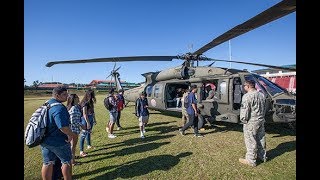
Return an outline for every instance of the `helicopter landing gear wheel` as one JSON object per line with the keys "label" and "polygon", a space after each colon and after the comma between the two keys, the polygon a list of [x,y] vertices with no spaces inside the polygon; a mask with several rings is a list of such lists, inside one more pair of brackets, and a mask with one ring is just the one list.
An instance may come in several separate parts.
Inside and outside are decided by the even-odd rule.
{"label": "helicopter landing gear wheel", "polygon": [[289,128],[293,130],[296,130],[296,122],[295,121],[293,122],[288,123]]}
{"label": "helicopter landing gear wheel", "polygon": [[204,117],[203,116],[199,114],[198,117],[198,130],[204,127],[205,122],[204,121]]}

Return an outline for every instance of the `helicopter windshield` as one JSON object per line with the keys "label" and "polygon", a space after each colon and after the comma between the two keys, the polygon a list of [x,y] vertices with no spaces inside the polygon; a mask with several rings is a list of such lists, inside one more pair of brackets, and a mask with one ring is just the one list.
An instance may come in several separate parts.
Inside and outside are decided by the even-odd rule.
{"label": "helicopter windshield", "polygon": [[253,74],[253,75],[258,81],[261,86],[263,86],[263,87],[271,96],[275,96],[277,94],[284,93],[284,90],[264,77],[261,76],[256,74]]}

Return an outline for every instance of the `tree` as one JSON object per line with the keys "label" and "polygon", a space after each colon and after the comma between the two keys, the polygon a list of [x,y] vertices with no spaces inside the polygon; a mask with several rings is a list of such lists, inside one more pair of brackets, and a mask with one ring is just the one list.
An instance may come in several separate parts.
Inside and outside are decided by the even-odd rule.
{"label": "tree", "polygon": [[40,84],[38,80],[34,81],[33,82],[33,87],[35,87],[37,89]]}

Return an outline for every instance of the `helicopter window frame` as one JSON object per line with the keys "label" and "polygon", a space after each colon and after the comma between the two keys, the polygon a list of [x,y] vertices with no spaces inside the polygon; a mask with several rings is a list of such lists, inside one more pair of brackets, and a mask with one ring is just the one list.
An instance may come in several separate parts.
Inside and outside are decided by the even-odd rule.
{"label": "helicopter window frame", "polygon": [[159,98],[159,96],[162,92],[162,88],[163,86],[159,84],[158,85],[154,85],[154,93],[153,93],[155,98]]}
{"label": "helicopter window frame", "polygon": [[[248,75],[244,75],[245,82],[247,80],[253,80],[255,83],[255,88],[258,90],[256,91],[262,92],[266,97],[268,94],[268,93],[264,86],[262,86],[256,77],[252,74]],[[246,93],[243,89],[244,94]]]}
{"label": "helicopter window frame", "polygon": [[146,91],[147,97],[151,97],[152,93],[153,85],[149,85],[146,87]]}
{"label": "helicopter window frame", "polygon": [[283,88],[281,88],[276,84],[272,82],[266,78],[262,76],[255,74],[252,75],[257,79],[257,80],[259,83],[260,84],[264,87],[267,92],[268,92],[273,96],[278,95],[276,94],[281,94],[285,92]]}
{"label": "helicopter window frame", "polygon": [[216,89],[216,94],[215,99],[217,99],[217,102],[225,104],[228,104],[229,102],[229,90],[230,86],[229,88],[230,79],[228,78],[219,78],[218,83],[216,88],[217,90]]}

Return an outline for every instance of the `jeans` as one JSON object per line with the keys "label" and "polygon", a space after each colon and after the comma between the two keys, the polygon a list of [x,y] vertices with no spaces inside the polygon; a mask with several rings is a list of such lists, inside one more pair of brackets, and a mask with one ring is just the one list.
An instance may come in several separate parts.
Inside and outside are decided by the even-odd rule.
{"label": "jeans", "polygon": [[121,127],[120,123],[121,111],[118,111],[117,118],[116,119],[116,123],[117,127]]}
{"label": "jeans", "polygon": [[[91,134],[93,126],[93,115],[88,115],[89,122],[91,126],[91,128],[86,130],[82,130],[80,134],[80,151],[83,151],[84,147],[84,142],[86,138],[87,144],[89,146],[91,146]],[[84,118],[82,116],[81,121],[82,125],[85,125],[86,127],[87,124]]]}
{"label": "jeans", "polygon": [[194,127],[194,134],[197,135],[198,133],[198,116],[200,115],[196,116],[193,114],[188,114],[189,120],[182,128],[181,130],[184,131],[189,127],[193,125]]}
{"label": "jeans", "polygon": [[70,143],[66,143],[65,145],[61,146],[53,146],[42,143],[40,146],[41,148],[43,160],[43,164],[45,165],[54,164],[54,161],[55,163],[57,157],[59,158],[62,164],[70,164],[72,158],[71,147]]}

